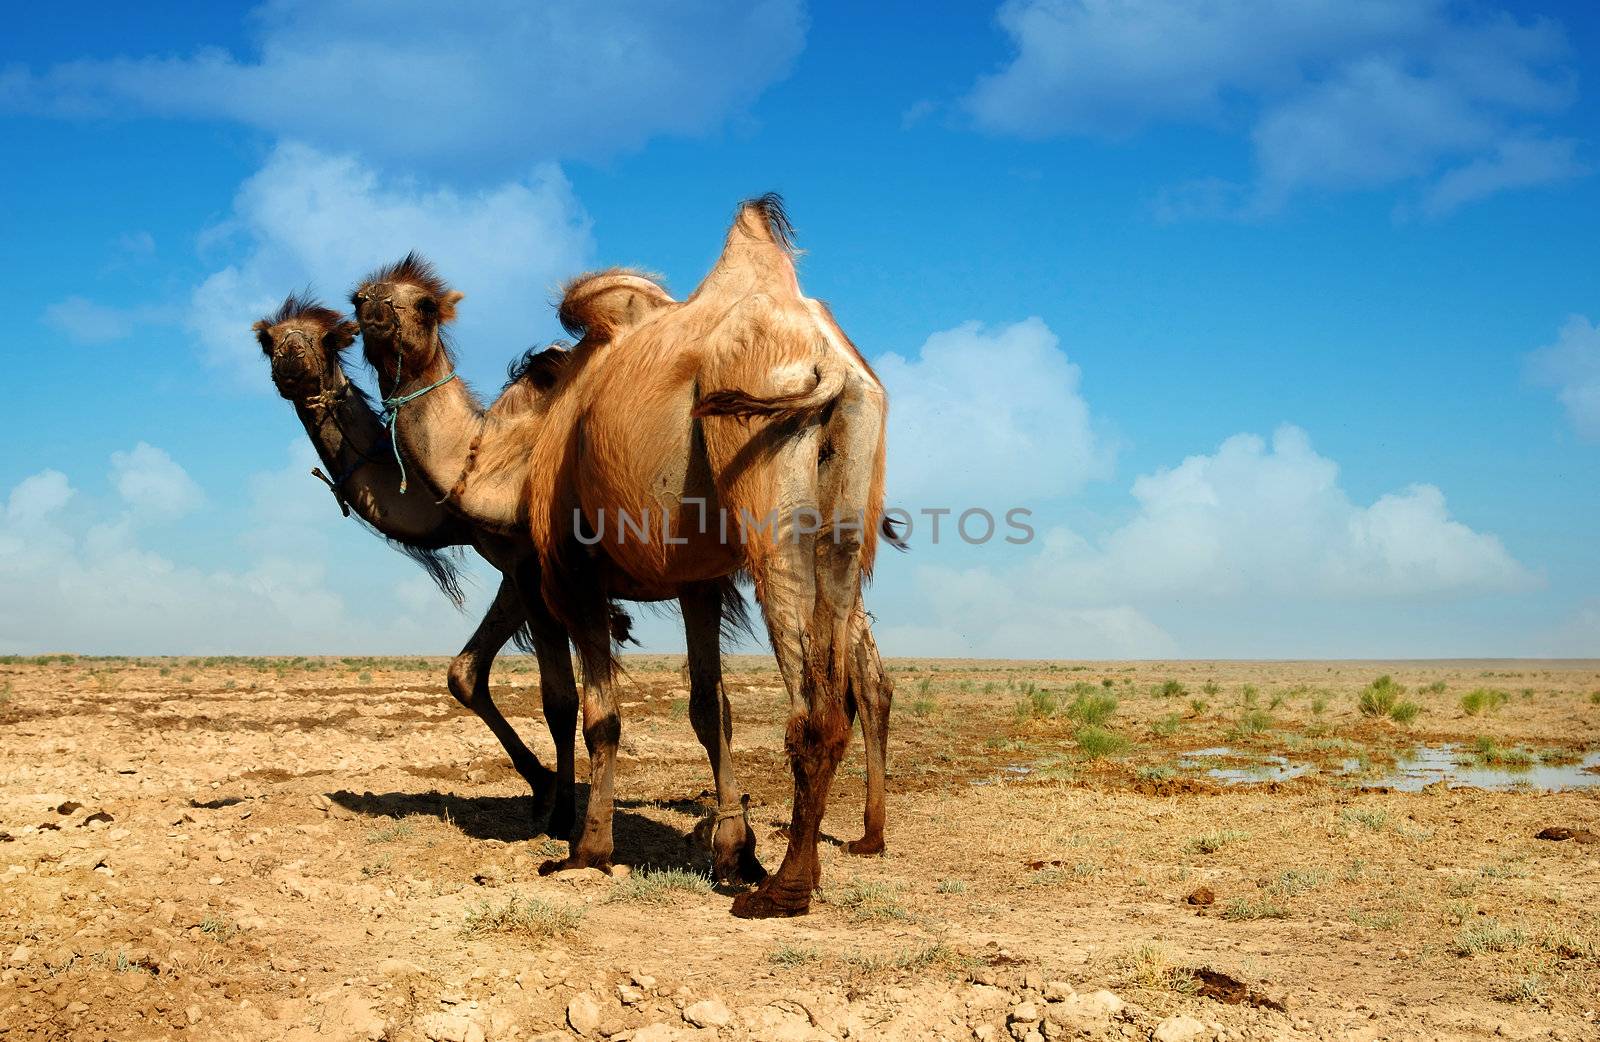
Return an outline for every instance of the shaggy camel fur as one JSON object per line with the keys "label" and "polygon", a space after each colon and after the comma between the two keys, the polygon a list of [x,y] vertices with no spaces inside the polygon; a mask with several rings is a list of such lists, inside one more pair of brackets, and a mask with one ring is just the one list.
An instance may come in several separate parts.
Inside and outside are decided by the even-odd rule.
{"label": "shaggy camel fur", "polygon": [[[566,632],[539,603],[526,613],[513,578],[520,567],[536,567],[526,546],[519,550],[514,540],[478,531],[428,497],[399,493],[400,469],[377,413],[343,369],[342,350],[352,342],[355,326],[312,301],[290,297],[276,314],[254,325],[280,395],[292,403],[322,461],[336,477],[326,480],[346,514],[353,505],[359,518],[405,552],[422,561],[447,594],[460,603],[453,562],[438,551],[469,544],[503,574],[499,590],[475,633],[448,669],[451,694],[487,724],[535,794],[534,823],[548,820],[549,835],[567,837],[574,822],[575,729],[578,702]],[[734,590],[697,588],[684,591],[692,718],[732,721],[721,682],[719,622],[743,629],[743,601]],[[538,656],[543,709],[557,752],[556,774],[543,767],[500,713],[489,692],[490,669],[497,652],[511,638]],[[737,823],[720,814],[712,844],[714,873],[721,881],[755,881],[764,876],[726,755],[705,727],[697,723],[724,806],[740,807]],[[497,409],[522,410],[536,407],[552,361],[547,354],[525,359]],[[613,632],[625,637],[627,619],[613,616]],[[720,598],[725,592],[732,597],[725,618]]]}
{"label": "shaggy camel fur", "polygon": [[429,486],[475,525],[511,532],[525,525],[539,554],[544,603],[570,629],[584,665],[584,732],[591,759],[591,790],[585,826],[563,866],[606,865],[611,857],[614,760],[620,728],[614,689],[616,663],[606,626],[609,596],[662,597],[672,588],[744,572],[751,575],[792,704],[786,742],[796,783],[788,848],[779,872],[733,902],[735,915],[803,915],[819,878],[816,845],[828,789],[847,740],[850,702],[862,711],[870,759],[880,759],[887,695],[879,669],[850,689],[851,667],[876,653],[865,636],[860,590],[871,569],[882,515],[886,395],[867,363],[822,304],[799,293],[787,220],[775,196],[742,205],[717,265],[689,299],[678,304],[632,273],[610,272],[570,288],[562,308],[584,335],[536,418],[485,416],[457,379],[441,332],[462,299],[414,257],[374,275],[354,295],[366,354],[392,404],[398,445]]}

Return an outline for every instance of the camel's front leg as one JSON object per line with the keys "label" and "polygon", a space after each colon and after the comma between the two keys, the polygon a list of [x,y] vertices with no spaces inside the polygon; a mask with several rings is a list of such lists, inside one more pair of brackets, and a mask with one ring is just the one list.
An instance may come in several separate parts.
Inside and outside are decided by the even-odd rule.
{"label": "camel's front leg", "polygon": [[[590,760],[590,788],[585,817],[581,827],[570,839],[569,854],[564,860],[544,862],[540,868],[541,875],[568,868],[591,867],[609,870],[614,847],[613,833],[614,775],[620,735],[620,720],[615,699],[615,675],[609,659],[602,655],[593,655],[585,663],[582,692],[583,734]],[[594,642],[578,641],[579,647],[610,648],[609,616],[603,611],[596,616],[605,634],[596,633]]]}
{"label": "camel's front leg", "polygon": [[690,681],[689,713],[694,730],[706,751],[712,772],[719,807],[712,841],[714,877],[720,882],[758,882],[768,874],[755,856],[756,839],[753,830],[749,827],[741,791],[735,776],[731,748],[731,711],[722,682],[722,670],[720,658],[721,588],[717,583],[701,583],[685,588],[679,599],[686,635]]}
{"label": "camel's front leg", "polygon": [[498,652],[523,624],[524,615],[512,581],[504,579],[492,604],[467,644],[450,665],[447,675],[448,689],[457,700],[487,724],[509,756],[514,767],[530,786],[535,798],[535,823],[543,819],[538,807],[549,799],[554,787],[552,773],[541,764],[502,715],[492,699],[489,682],[492,664]]}
{"label": "camel's front leg", "polygon": [[865,756],[865,786],[864,829],[862,838],[849,842],[845,850],[856,855],[879,854],[884,848],[886,765],[889,717],[893,694],[892,684],[885,671],[870,628],[870,619],[858,600],[852,619],[852,643],[849,682],[853,700],[860,714]]}

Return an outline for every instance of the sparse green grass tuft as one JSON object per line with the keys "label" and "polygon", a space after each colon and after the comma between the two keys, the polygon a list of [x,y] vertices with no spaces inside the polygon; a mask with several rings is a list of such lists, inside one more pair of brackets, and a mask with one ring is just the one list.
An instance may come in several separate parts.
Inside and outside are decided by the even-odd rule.
{"label": "sparse green grass tuft", "polygon": [[814,947],[785,944],[766,952],[765,961],[776,965],[789,966],[798,966],[821,961],[821,952]]}
{"label": "sparse green grass tuft", "polygon": [[463,937],[476,937],[492,933],[516,934],[537,939],[547,939],[576,929],[584,918],[584,909],[579,906],[569,905],[512,895],[501,905],[479,902],[469,906],[462,930]]}
{"label": "sparse green grass tuft", "polygon": [[1268,711],[1248,706],[1242,710],[1227,733],[1228,740],[1239,740],[1259,735],[1271,729],[1273,725],[1273,718]]}
{"label": "sparse green grass tuft", "polygon": [[1347,808],[1342,811],[1341,817],[1347,822],[1361,825],[1372,831],[1381,831],[1388,822],[1388,814],[1385,810],[1374,808]]}
{"label": "sparse green grass tuft", "polygon": [[209,916],[198,924],[200,930],[214,940],[225,943],[239,931],[237,926],[215,916]]}
{"label": "sparse green grass tuft", "polygon": [[1536,972],[1506,980],[1491,993],[1496,1000],[1509,1003],[1530,1005],[1544,1007],[1549,1005],[1549,995],[1542,975]]}
{"label": "sparse green grass tuft", "polygon": [[1153,694],[1158,697],[1167,698],[1179,698],[1187,695],[1187,690],[1183,684],[1174,679],[1168,679],[1154,689]]}
{"label": "sparse green grass tuft", "polygon": [[1367,929],[1378,931],[1384,931],[1396,929],[1403,923],[1403,917],[1398,911],[1388,910],[1370,912],[1357,909],[1351,911],[1348,916],[1352,924]]}
{"label": "sparse green grass tuft", "polygon": [[1177,733],[1182,728],[1182,719],[1178,713],[1169,713],[1150,724],[1150,731],[1154,736],[1165,738]]}
{"label": "sparse green grass tuft", "polygon": [[1264,898],[1244,898],[1235,899],[1227,904],[1221,912],[1222,918],[1233,921],[1248,921],[1264,919],[1283,919],[1288,917],[1287,909]]}
{"label": "sparse green grass tuft", "polygon": [[965,893],[968,889],[967,883],[963,880],[951,878],[945,878],[938,881],[935,886],[935,892],[942,894],[958,894]]}
{"label": "sparse green grass tuft", "polygon": [[367,841],[374,844],[391,842],[400,839],[411,837],[415,832],[414,826],[405,821],[400,821],[391,826],[371,829],[367,834]]}
{"label": "sparse green grass tuft", "polygon": [[852,880],[840,886],[824,890],[821,895],[824,902],[848,912],[854,922],[870,922],[908,919],[909,915],[899,902],[895,888],[888,883],[859,880]]}
{"label": "sparse green grass tuft", "polygon": [[695,872],[673,868],[661,869],[638,869],[614,884],[606,899],[608,903],[626,902],[667,903],[680,894],[708,894],[714,886],[710,877]]}
{"label": "sparse green grass tuft", "polygon": [[1209,701],[1199,698],[1192,698],[1189,702],[1189,706],[1192,716],[1197,717],[1203,716],[1209,707]]}
{"label": "sparse green grass tuft", "polygon": [[1475,716],[1496,711],[1509,700],[1509,694],[1501,690],[1486,688],[1478,688],[1463,695],[1459,704],[1464,713],[1469,716]]}
{"label": "sparse green grass tuft", "polygon": [[1188,850],[1204,854],[1214,853],[1233,843],[1245,840],[1250,837],[1250,833],[1240,830],[1224,829],[1201,834],[1192,838],[1187,845]]}
{"label": "sparse green grass tuft", "polygon": [[1389,675],[1382,675],[1362,691],[1358,698],[1358,709],[1362,715],[1372,718],[1388,717],[1405,690],[1403,686],[1396,684]]}
{"label": "sparse green grass tuft", "polygon": [[1520,770],[1530,768],[1535,762],[1535,756],[1526,750],[1501,746],[1496,740],[1489,736],[1480,736],[1474,741],[1472,759],[1475,764],[1492,767],[1500,767],[1512,770]]}
{"label": "sparse green grass tuft", "polygon": [[1328,879],[1328,872],[1321,869],[1296,869],[1284,870],[1273,883],[1268,886],[1268,892],[1276,896],[1286,898],[1297,896],[1321,886]]}
{"label": "sparse green grass tuft", "polygon": [[1056,694],[1046,689],[1037,688],[1031,682],[1023,687],[1022,696],[1014,706],[1014,716],[1020,722],[1042,719],[1055,715],[1059,705]]}
{"label": "sparse green grass tuft", "polygon": [[1065,707],[1064,712],[1067,717],[1086,727],[1098,727],[1104,725],[1116,711],[1118,704],[1117,698],[1111,694],[1091,689],[1079,690],[1073,701]]}
{"label": "sparse green grass tuft", "polygon": [[1099,726],[1090,725],[1078,728],[1075,736],[1080,752],[1089,759],[1098,759],[1115,756],[1125,751],[1129,743],[1126,737]]}
{"label": "sparse green grass tuft", "polygon": [[1526,933],[1519,927],[1505,926],[1492,918],[1463,927],[1459,932],[1451,948],[1457,955],[1468,957],[1487,952],[1503,951],[1523,946],[1528,940]]}
{"label": "sparse green grass tuft", "polygon": [[1129,986],[1147,990],[1192,994],[1197,990],[1198,983],[1192,971],[1175,963],[1162,945],[1150,943],[1125,952],[1117,957],[1114,964],[1121,973],[1123,981]]}
{"label": "sparse green grass tuft", "polygon": [[1408,724],[1414,721],[1421,711],[1421,707],[1418,703],[1407,700],[1402,700],[1394,704],[1389,711],[1389,717],[1396,722],[1402,724]]}

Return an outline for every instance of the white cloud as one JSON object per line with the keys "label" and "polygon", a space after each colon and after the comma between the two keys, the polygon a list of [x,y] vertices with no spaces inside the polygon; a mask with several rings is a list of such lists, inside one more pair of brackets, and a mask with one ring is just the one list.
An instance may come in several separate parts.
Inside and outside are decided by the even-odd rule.
{"label": "white cloud", "polygon": [[478,351],[502,363],[553,325],[552,291],[560,280],[580,270],[593,249],[588,222],[559,169],[543,164],[524,178],[471,192],[382,177],[351,156],[327,154],[305,145],[286,143],[274,149],[263,168],[239,187],[230,219],[207,234],[209,248],[232,246],[238,259],[207,278],[193,294],[190,323],[212,361],[237,366],[251,381],[265,383],[249,325],[295,289],[310,284],[339,308],[356,280],[381,263],[393,261],[416,248],[436,264],[448,282],[467,293],[455,331],[467,357]]}
{"label": "white cloud", "polygon": [[0,76],[0,107],[65,116],[148,115],[234,121],[324,147],[354,150],[371,158],[468,171],[522,169],[532,159],[602,157],[635,148],[657,134],[697,135],[713,128],[787,74],[804,41],[805,21],[799,0],[687,0],[676,4],[553,2],[530,4],[509,0],[447,6],[413,0],[272,1],[254,11],[260,53],[247,58],[210,47],[187,57],[145,57],[73,61],[36,73],[14,68]]}
{"label": "white cloud", "polygon": [[169,521],[185,516],[204,502],[204,497],[199,487],[182,468],[164,451],[141,441],[130,452],[116,451],[111,456],[112,483],[126,504],[139,518]]}
{"label": "white cloud", "polygon": [[1482,156],[1443,174],[1426,192],[1421,203],[1422,214],[1432,217],[1442,216],[1462,206],[1504,190],[1535,186],[1567,180],[1588,174],[1591,168],[1576,157],[1577,142],[1571,139],[1544,139],[1529,137],[1507,139],[1496,144],[1492,155]]}
{"label": "white cloud", "polygon": [[1039,318],[1031,318],[989,331],[976,321],[930,336],[914,360],[890,352],[874,364],[890,396],[889,463],[890,499],[905,508],[982,506],[1003,509],[1070,494],[1090,480],[1110,476],[1112,452],[1096,433],[1088,405],[1080,392],[1081,372],[1060,348],[1058,339]]}
{"label": "white cloud", "polygon": [[[1027,657],[1166,657],[1178,654],[1270,653],[1291,635],[1277,632],[1241,632],[1232,647],[1186,643],[1186,637],[1215,620],[1263,609],[1276,614],[1304,608],[1297,622],[1303,646],[1306,619],[1347,620],[1353,612],[1393,610],[1531,590],[1543,581],[1512,557],[1495,536],[1473,530],[1450,516],[1442,492],[1430,485],[1414,485],[1365,505],[1353,503],[1339,484],[1337,464],[1315,452],[1304,430],[1284,425],[1267,441],[1251,433],[1232,436],[1215,451],[1137,478],[1130,491],[1137,508],[1129,519],[1093,541],[1060,526],[1044,533],[1038,545],[1019,552],[989,545],[1005,562],[973,568],[924,566],[915,573],[915,615],[891,632],[909,648]],[[1353,649],[1329,642],[1320,653],[1351,653]]]}
{"label": "white cloud", "polygon": [[[237,567],[205,570],[157,548],[148,522],[173,519],[176,502],[198,507],[201,495],[179,465],[163,452],[144,444],[113,456],[112,483],[120,502],[101,512],[71,508],[77,498],[66,476],[54,470],[32,475],[10,490],[0,515],[0,652],[66,650],[90,653],[287,653],[447,651],[466,635],[477,616],[457,614],[436,591],[430,599],[417,587],[415,567],[340,516],[329,498],[313,526],[306,490],[315,488],[295,457],[285,469],[249,479],[250,505],[242,514],[249,524],[270,530],[286,519],[298,519],[297,540],[274,540],[246,531],[240,541],[245,550]],[[274,513],[273,503],[306,498],[305,504]],[[479,609],[484,598],[479,589],[471,598]]]}
{"label": "white cloud", "polygon": [[1532,121],[1566,108],[1573,95],[1561,28],[1545,19],[1521,24],[1505,13],[1432,0],[1405,3],[1316,0],[1290,4],[1261,0],[1149,0],[1123,5],[1076,0],[1006,0],[998,17],[1018,52],[1002,70],[979,80],[964,104],[984,129],[1031,138],[1076,132],[1121,137],[1155,121],[1226,127],[1243,120],[1250,123],[1257,175],[1248,187],[1205,178],[1157,205],[1163,217],[1271,213],[1298,193],[1412,185],[1420,191],[1422,211],[1433,216],[1499,191],[1569,179],[1588,171],[1573,156],[1573,143],[1545,137]]}
{"label": "white cloud", "polygon": [[1046,581],[1079,597],[1121,596],[1139,600],[1180,596],[1206,599],[1271,596],[1299,599],[1422,599],[1526,590],[1538,581],[1491,535],[1475,532],[1449,517],[1441,491],[1423,483],[1383,496],[1367,507],[1352,503],[1338,482],[1338,464],[1316,453],[1303,429],[1284,425],[1267,441],[1253,434],[1238,434],[1224,441],[1214,454],[1191,456],[1174,468],[1138,477],[1131,490],[1139,510],[1095,546],[1066,532],[1054,533],[1034,564],[1050,576]]}
{"label": "white cloud", "polygon": [[1591,324],[1586,317],[1573,314],[1561,328],[1556,342],[1532,352],[1528,360],[1529,373],[1534,380],[1542,385],[1554,387],[1571,423],[1582,438],[1600,440],[1600,325]]}
{"label": "white cloud", "polygon": [[103,305],[75,294],[47,306],[42,317],[45,324],[57,329],[76,342],[86,344],[109,343],[129,338],[140,325],[154,324],[163,320],[164,311],[153,308],[120,308]]}

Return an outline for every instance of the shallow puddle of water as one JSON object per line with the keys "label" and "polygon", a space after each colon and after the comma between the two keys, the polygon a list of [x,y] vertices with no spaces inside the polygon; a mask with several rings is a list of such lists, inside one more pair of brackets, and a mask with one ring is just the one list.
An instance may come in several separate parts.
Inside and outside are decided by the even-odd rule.
{"label": "shallow puddle of water", "polygon": [[1211,747],[1191,751],[1182,755],[1177,763],[1180,768],[1190,770],[1203,770],[1207,777],[1229,784],[1247,784],[1288,780],[1305,774],[1314,769],[1308,764],[1293,764],[1284,756],[1249,753],[1227,747]]}
{"label": "shallow puddle of water", "polygon": [[1023,764],[1012,763],[1004,765],[999,772],[988,777],[970,780],[969,784],[975,786],[991,785],[1010,780],[1017,780],[1033,773],[1036,767]]}
{"label": "shallow puddle of water", "polygon": [[[1600,752],[1591,752],[1575,763],[1556,765],[1537,763],[1526,766],[1489,766],[1473,763],[1471,753],[1458,745],[1445,745],[1437,747],[1419,747],[1404,755],[1392,770],[1362,777],[1363,784],[1391,787],[1400,791],[1418,791],[1428,785],[1442,781],[1451,786],[1498,790],[1525,787],[1542,791],[1559,791],[1600,786]],[[1354,762],[1347,762],[1348,771]]]}
{"label": "shallow puddle of water", "polygon": [[[1591,752],[1575,763],[1558,765],[1536,763],[1525,766],[1475,764],[1470,751],[1460,745],[1449,744],[1435,747],[1422,746],[1402,755],[1393,768],[1378,768],[1362,775],[1359,761],[1348,758],[1332,776],[1370,786],[1385,786],[1401,791],[1418,791],[1441,780],[1451,786],[1501,790],[1524,787],[1541,791],[1559,791],[1600,786],[1600,752]],[[1251,784],[1289,780],[1312,772],[1317,768],[1276,755],[1263,755],[1224,746],[1192,750],[1179,756],[1178,767],[1203,772],[1208,777],[1227,785]]]}

